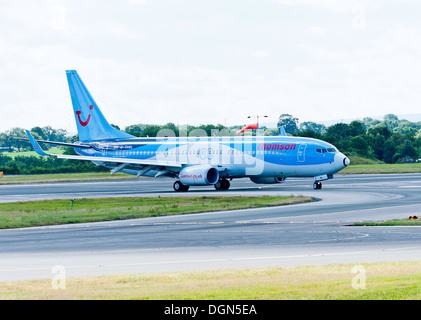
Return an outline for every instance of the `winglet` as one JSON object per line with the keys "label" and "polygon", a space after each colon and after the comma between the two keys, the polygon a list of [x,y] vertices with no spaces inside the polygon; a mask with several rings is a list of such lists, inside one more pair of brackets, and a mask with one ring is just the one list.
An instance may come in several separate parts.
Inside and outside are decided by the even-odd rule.
{"label": "winglet", "polygon": [[44,151],[39,144],[33,137],[29,131],[27,130],[25,130],[32,145],[37,154],[41,155],[42,156],[49,156],[49,154]]}

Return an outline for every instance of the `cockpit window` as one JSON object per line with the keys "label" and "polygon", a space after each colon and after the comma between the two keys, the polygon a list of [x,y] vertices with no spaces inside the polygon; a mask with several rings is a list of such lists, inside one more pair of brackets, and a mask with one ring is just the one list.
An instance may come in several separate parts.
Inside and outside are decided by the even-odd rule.
{"label": "cockpit window", "polygon": [[329,152],[330,153],[334,153],[338,152],[336,148],[318,148],[317,147],[316,152],[321,153],[325,153]]}

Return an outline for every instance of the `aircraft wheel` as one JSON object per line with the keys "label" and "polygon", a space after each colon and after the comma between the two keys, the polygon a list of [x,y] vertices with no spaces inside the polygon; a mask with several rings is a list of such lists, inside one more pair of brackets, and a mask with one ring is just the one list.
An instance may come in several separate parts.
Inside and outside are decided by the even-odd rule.
{"label": "aircraft wheel", "polygon": [[319,180],[317,183],[316,181],[313,185],[313,189],[317,190],[322,188],[322,184]]}
{"label": "aircraft wheel", "polygon": [[230,186],[230,182],[228,180],[224,179],[219,179],[221,180],[218,180],[216,184],[214,186],[215,189],[219,191],[224,190],[228,190]]}
{"label": "aircraft wheel", "polygon": [[175,181],[173,187],[176,192],[185,192],[189,190],[189,186],[187,186],[183,184],[179,181]]}
{"label": "aircraft wheel", "polygon": [[230,187],[230,183],[229,181],[224,179],[225,180],[221,180],[222,186],[222,190],[228,190]]}

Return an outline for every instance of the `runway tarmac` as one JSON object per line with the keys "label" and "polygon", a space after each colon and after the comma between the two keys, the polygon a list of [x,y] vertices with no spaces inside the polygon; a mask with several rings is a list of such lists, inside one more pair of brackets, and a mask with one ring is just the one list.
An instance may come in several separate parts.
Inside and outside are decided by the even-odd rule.
{"label": "runway tarmac", "polygon": [[306,195],[322,199],[317,202],[289,206],[140,219],[120,221],[5,230],[0,230],[0,281],[48,278],[55,277],[55,267],[60,266],[67,276],[78,276],[148,272],[306,265],[336,263],[347,263],[356,264],[364,262],[414,260],[421,260],[421,229],[415,226],[403,227],[359,227],[349,226],[356,221],[405,218],[421,214],[421,174],[389,174],[385,175],[338,175],[332,180],[325,182],[322,190],[312,190],[312,179],[289,179],[283,184],[259,186],[252,183],[247,179],[234,180],[229,191],[216,192],[212,187],[191,187],[188,193],[175,193],[172,189],[172,179],[140,179],[104,182],[58,183],[0,186],[0,202],[43,199],[122,196],[154,196],[235,195],[253,196],[266,194],[271,195]]}

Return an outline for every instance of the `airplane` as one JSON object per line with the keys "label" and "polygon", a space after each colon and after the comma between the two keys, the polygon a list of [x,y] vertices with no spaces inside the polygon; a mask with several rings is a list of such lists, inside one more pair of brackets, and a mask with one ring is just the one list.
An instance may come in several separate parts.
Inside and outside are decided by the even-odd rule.
{"label": "airplane", "polygon": [[[351,161],[334,146],[321,140],[311,138],[288,136],[281,129],[281,136],[183,136],[177,137],[166,132],[165,135],[152,138],[139,138],[111,127],[75,69],[66,72],[79,140],[75,143],[54,142],[34,139],[30,132],[25,130],[35,151],[40,155],[66,159],[91,161],[95,164],[111,169],[111,175],[120,172],[139,176],[154,177],[171,177],[175,179],[173,189],[177,192],[185,192],[192,186],[213,185],[216,190],[229,190],[231,179],[246,178],[257,184],[275,184],[282,183],[289,177],[314,177],[313,189],[322,189],[322,181],[332,179],[334,174],[348,166]],[[77,155],[67,155],[49,154],[42,149],[39,143],[48,143],[73,147]]]}

